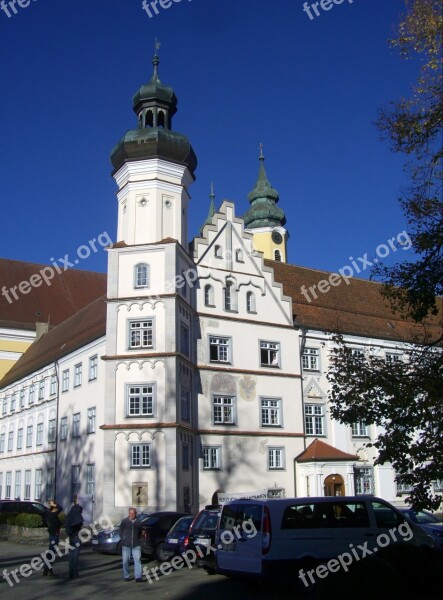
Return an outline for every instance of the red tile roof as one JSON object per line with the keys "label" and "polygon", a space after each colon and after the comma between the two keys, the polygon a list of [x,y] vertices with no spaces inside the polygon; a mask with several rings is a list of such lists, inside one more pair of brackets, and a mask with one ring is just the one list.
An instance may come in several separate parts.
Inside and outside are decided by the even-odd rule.
{"label": "red tile roof", "polygon": [[297,462],[306,462],[329,461],[354,461],[359,460],[358,456],[347,453],[340,450],[316,438],[306,449],[306,450],[296,457]]}
{"label": "red tile roof", "polygon": [[[284,294],[291,297],[293,301],[293,311],[295,320],[303,326],[312,329],[355,335],[399,341],[423,341],[424,328],[410,320],[402,319],[398,314],[394,314],[380,294],[381,283],[355,278],[349,279],[349,286],[343,279],[337,287],[330,286],[329,291],[322,293],[317,290],[319,282],[328,279],[332,273],[266,260],[265,265],[273,268],[275,281],[282,283]],[[432,340],[439,339],[442,334],[443,303],[440,297],[438,301],[440,309],[439,315],[428,319],[426,331]],[[307,289],[308,299],[301,293],[302,285]],[[313,287],[317,298],[308,289]]]}
{"label": "red tile roof", "polygon": [[[58,325],[100,296],[106,293],[106,274],[70,269],[59,274],[53,269],[54,276],[48,286],[43,280],[39,287],[30,287],[29,293],[25,294],[16,289],[17,301],[12,293],[8,292],[9,298],[13,302],[9,302],[5,295],[0,295],[0,327],[35,330],[36,321],[49,322],[51,326]],[[0,294],[4,287],[7,291],[23,282],[29,282],[31,276],[37,274],[44,269],[49,269],[48,265],[43,265],[7,259],[0,259]],[[50,273],[46,271],[49,277]]]}

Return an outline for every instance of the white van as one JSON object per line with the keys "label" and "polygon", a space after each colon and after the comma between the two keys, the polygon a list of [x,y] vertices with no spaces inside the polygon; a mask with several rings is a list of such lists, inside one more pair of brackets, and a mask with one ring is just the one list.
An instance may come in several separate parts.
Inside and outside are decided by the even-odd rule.
{"label": "white van", "polygon": [[216,556],[217,572],[231,576],[245,575],[260,578],[294,575],[294,569],[311,567],[346,554],[351,558],[346,558],[345,564],[365,557],[392,543],[405,542],[421,547],[434,548],[433,540],[421,528],[406,520],[400,511],[386,501],[373,496],[334,496],[255,500],[237,500],[230,502],[223,507],[216,538]]}

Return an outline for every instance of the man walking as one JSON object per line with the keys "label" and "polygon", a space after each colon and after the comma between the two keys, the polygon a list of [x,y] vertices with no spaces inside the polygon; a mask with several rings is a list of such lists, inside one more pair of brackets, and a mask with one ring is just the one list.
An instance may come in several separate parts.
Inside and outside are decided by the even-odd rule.
{"label": "man walking", "polygon": [[123,578],[126,582],[131,581],[130,577],[129,562],[131,554],[134,562],[134,576],[137,583],[142,582],[141,555],[140,537],[141,531],[141,523],[136,519],[137,513],[135,508],[131,507],[128,512],[128,516],[121,521],[119,529],[122,547]]}
{"label": "man walking", "polygon": [[[49,512],[46,516],[47,525],[49,540],[49,550],[55,554],[54,546],[57,546],[59,542],[59,537],[60,533],[61,523],[58,515],[62,512],[62,507],[57,504],[55,500],[49,500],[48,504]],[[43,576],[54,576],[52,565],[48,567],[46,564],[43,570]]]}
{"label": "man walking", "polygon": [[65,529],[66,533],[69,537],[69,544],[71,547],[69,554],[69,578],[71,579],[79,577],[78,566],[78,562],[81,544],[80,539],[78,535],[82,527],[84,521],[82,515],[82,507],[77,502],[77,498],[75,495],[73,504],[66,518],[65,525]]}

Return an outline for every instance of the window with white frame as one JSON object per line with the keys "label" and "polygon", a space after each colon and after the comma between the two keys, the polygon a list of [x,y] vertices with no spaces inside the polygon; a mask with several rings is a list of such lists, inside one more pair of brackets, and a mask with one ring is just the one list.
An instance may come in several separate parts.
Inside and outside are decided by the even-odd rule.
{"label": "window with white frame", "polygon": [[231,363],[231,338],[225,337],[213,336],[209,336],[209,346],[210,362],[216,362]]}
{"label": "window with white frame", "polygon": [[30,405],[34,404],[35,398],[35,384],[32,383],[29,388],[29,405]]}
{"label": "window with white frame", "polygon": [[12,472],[6,472],[5,483],[5,498],[10,500],[11,496],[12,476]]}
{"label": "window with white frame", "polygon": [[367,426],[364,421],[358,421],[352,424],[352,436],[355,437],[368,437],[368,430]]}
{"label": "window with white frame", "polygon": [[89,381],[92,381],[97,379],[98,362],[98,359],[97,355],[96,355],[89,358]]}
{"label": "window with white frame", "polygon": [[205,306],[214,306],[215,302],[214,301],[214,289],[212,285],[208,284],[206,284],[204,290],[204,302]]}
{"label": "window with white frame", "polygon": [[3,497],[3,473],[0,473],[0,499],[4,498]]}
{"label": "window with white frame", "polygon": [[24,485],[24,500],[30,500],[31,496],[31,477],[32,473],[31,470],[25,470]]}
{"label": "window with white frame", "polygon": [[87,409],[87,433],[90,434],[95,433],[96,429],[96,407],[92,407]]}
{"label": "window with white frame", "polygon": [[50,384],[50,394],[51,396],[56,394],[57,392],[57,376],[54,374],[51,375]]}
{"label": "window with white frame", "polygon": [[22,388],[20,391],[20,408],[24,408],[25,406],[25,392],[26,394],[25,388]]}
{"label": "window with white frame", "polygon": [[354,477],[355,495],[374,494],[374,482],[373,469],[370,467],[354,467]]}
{"label": "window with white frame", "polygon": [[306,435],[324,435],[324,406],[319,404],[306,404],[305,407],[305,421]]}
{"label": "window with white frame", "polygon": [[190,403],[191,397],[190,390],[182,387],[181,390],[181,420],[189,422],[190,420]]}
{"label": "window with white frame", "polygon": [[213,424],[224,424],[231,425],[235,424],[235,397],[231,396],[213,396]]}
{"label": "window with white frame", "polygon": [[304,370],[313,370],[317,371],[320,370],[319,355],[319,349],[313,348],[305,348],[302,357],[302,366]]}
{"label": "window with white frame", "polygon": [[237,312],[237,293],[235,289],[234,283],[231,281],[227,281],[224,290],[224,309],[227,311],[232,311]]}
{"label": "window with white frame", "polygon": [[246,295],[246,304],[247,312],[250,313],[256,313],[256,300],[254,292],[250,291],[248,291]]}
{"label": "window with white frame", "polygon": [[50,419],[48,423],[48,443],[54,443],[56,440],[56,419]]}
{"label": "window with white frame", "polygon": [[127,385],[127,416],[144,416],[153,417],[154,415],[155,388],[154,384],[148,384],[144,385]]}
{"label": "window with white frame", "polygon": [[72,436],[73,437],[79,437],[80,435],[80,413],[75,413],[73,416]]}
{"label": "window with white frame", "polygon": [[190,354],[190,339],[189,328],[184,323],[180,323],[180,350],[183,354],[188,355]]}
{"label": "window with white frame", "polygon": [[81,386],[82,382],[82,363],[79,363],[74,366],[74,387],[78,387]]}
{"label": "window with white frame", "polygon": [[15,487],[14,498],[17,499],[21,499],[21,471],[16,471],[15,474]]}
{"label": "window with white frame", "polygon": [[183,442],[182,447],[182,469],[184,470],[188,470],[189,468],[189,445]]}
{"label": "window with white frame", "polygon": [[42,379],[39,381],[38,388],[38,400],[44,400],[45,396],[45,381],[46,380]]}
{"label": "window with white frame", "polygon": [[21,450],[23,447],[23,428],[19,428],[17,432],[17,450]]}
{"label": "window with white frame", "polygon": [[43,430],[44,426],[43,422],[39,422],[37,425],[36,430],[36,444],[37,446],[41,446],[43,443]]}
{"label": "window with white frame", "polygon": [[49,468],[47,472],[46,498],[47,501],[51,499],[54,499],[55,493],[55,468]]}
{"label": "window with white frame", "polygon": [[10,453],[13,449],[14,430],[10,430],[8,434],[8,445],[7,449]]}
{"label": "window with white frame", "polygon": [[87,464],[86,467],[86,494],[90,495],[94,495],[95,491],[95,464]]}
{"label": "window with white frame", "polygon": [[62,372],[62,392],[65,392],[69,390],[69,369],[67,369]]}
{"label": "window with white frame", "polygon": [[351,350],[351,354],[353,357],[360,358],[364,358],[364,350],[361,348],[352,348]]}
{"label": "window with white frame", "polygon": [[203,470],[221,470],[221,446],[203,446]]}
{"label": "window with white frame", "polygon": [[16,406],[16,393],[13,393],[11,397],[10,408],[10,413],[15,412]]}
{"label": "window with white frame", "polygon": [[60,423],[60,440],[62,440],[62,441],[67,439],[68,427],[68,418],[66,417],[62,417]]}
{"label": "window with white frame", "polygon": [[29,425],[27,426],[26,443],[26,447],[32,447],[33,443],[33,425]]}
{"label": "window with white frame", "polygon": [[4,433],[0,434],[0,453],[4,453],[5,451],[5,443],[6,435],[7,434]]}
{"label": "window with white frame", "polygon": [[260,398],[261,408],[261,426],[270,426],[277,427],[281,426],[281,399],[269,398]]}
{"label": "window with white frame", "polygon": [[135,444],[130,444],[130,468],[151,468],[151,443],[137,443]]}
{"label": "window with white frame", "polygon": [[150,284],[150,269],[148,264],[144,263],[141,263],[134,266],[134,288],[148,288]]}
{"label": "window with white frame", "polygon": [[280,363],[280,344],[276,342],[260,341],[260,362],[261,366],[275,367],[279,367]]}
{"label": "window with white frame", "polygon": [[129,349],[153,348],[154,323],[152,319],[143,319],[141,320],[133,320],[129,321]]}
{"label": "window with white frame", "polygon": [[78,465],[72,465],[71,470],[71,498],[74,498],[80,491],[81,486],[80,477],[80,465],[76,464]]}
{"label": "window with white frame", "polygon": [[387,363],[394,363],[401,362],[401,354],[397,353],[394,353],[386,352],[385,357]]}
{"label": "window with white frame", "polygon": [[7,412],[7,407],[8,399],[6,398],[3,399],[2,408],[2,415],[5,415]]}
{"label": "window with white frame", "polygon": [[35,473],[34,492],[35,500],[41,500],[42,492],[42,470],[40,469],[36,469]]}
{"label": "window with white frame", "polygon": [[268,466],[267,464],[269,470],[280,470],[285,468],[284,457],[284,447],[268,447]]}

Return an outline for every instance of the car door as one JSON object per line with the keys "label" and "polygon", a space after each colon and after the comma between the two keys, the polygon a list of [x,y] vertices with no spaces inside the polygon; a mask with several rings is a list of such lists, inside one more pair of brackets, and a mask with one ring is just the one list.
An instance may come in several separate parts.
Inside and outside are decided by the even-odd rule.
{"label": "car door", "polygon": [[262,521],[263,505],[251,503],[240,503],[224,506],[222,513],[219,529],[217,533],[217,567],[232,572],[260,574],[262,569]]}

